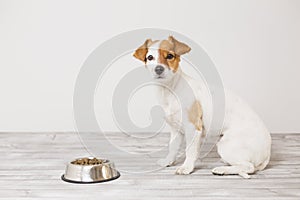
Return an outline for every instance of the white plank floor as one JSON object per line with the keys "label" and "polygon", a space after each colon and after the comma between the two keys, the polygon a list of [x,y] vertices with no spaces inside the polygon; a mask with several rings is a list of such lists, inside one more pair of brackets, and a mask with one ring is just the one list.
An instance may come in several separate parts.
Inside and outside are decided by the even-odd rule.
{"label": "white plank floor", "polygon": [[[295,199],[300,199],[300,134],[273,134],[273,149],[271,161],[266,170],[253,175],[249,181],[236,176],[213,176],[210,171],[212,167],[220,165],[218,156],[215,151],[202,161],[197,163],[197,169],[193,174],[186,176],[173,175],[177,166],[166,168],[157,172],[136,174],[123,172],[120,178],[111,182],[96,184],[84,185],[72,184],[61,181],[60,177],[64,172],[65,164],[75,158],[89,155],[80,142],[76,133],[51,133],[0,133],[0,199],[41,199],[45,198],[52,199],[152,199],[211,199],[215,200],[232,199],[280,199],[284,200]],[[167,141],[167,135],[161,137],[157,143],[149,140],[147,145],[137,144],[127,138],[121,137],[119,133],[110,133],[109,135],[112,140],[127,149],[144,151],[155,148]],[[149,162],[138,163],[138,160],[119,157],[117,153],[109,150],[104,155],[110,155],[120,169],[137,170],[151,166]],[[96,141],[104,138],[98,134],[96,138],[91,132],[90,141]],[[155,156],[146,159],[151,162],[158,160]]]}

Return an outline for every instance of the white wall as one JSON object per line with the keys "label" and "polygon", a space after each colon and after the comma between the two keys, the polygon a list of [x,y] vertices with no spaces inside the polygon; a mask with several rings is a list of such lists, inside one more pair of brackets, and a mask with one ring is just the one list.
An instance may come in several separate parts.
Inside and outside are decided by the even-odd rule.
{"label": "white wall", "polygon": [[124,31],[146,27],[153,27],[170,29],[183,33],[197,42],[206,50],[215,63],[227,87],[235,91],[248,101],[261,116],[272,132],[300,132],[299,118],[300,114],[300,96],[299,92],[300,78],[300,38],[300,1],[294,0],[252,0],[206,1],[158,0],[144,1],[138,0],[114,1],[57,1],[53,0],[19,1],[1,0],[0,8],[0,131],[63,131],[74,130],[72,107],[72,97],[75,80],[82,63],[93,49],[107,39]]}

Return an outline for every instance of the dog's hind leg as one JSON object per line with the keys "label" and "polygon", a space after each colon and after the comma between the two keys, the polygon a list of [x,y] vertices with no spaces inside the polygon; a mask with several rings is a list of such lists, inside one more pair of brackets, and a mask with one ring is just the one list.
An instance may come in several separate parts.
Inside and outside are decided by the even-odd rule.
{"label": "dog's hind leg", "polygon": [[248,174],[251,174],[255,172],[255,168],[253,164],[249,162],[245,162],[243,163],[239,163],[235,165],[229,166],[223,166],[217,167],[212,170],[212,173],[215,175],[239,175],[244,178],[250,178],[250,175]]}

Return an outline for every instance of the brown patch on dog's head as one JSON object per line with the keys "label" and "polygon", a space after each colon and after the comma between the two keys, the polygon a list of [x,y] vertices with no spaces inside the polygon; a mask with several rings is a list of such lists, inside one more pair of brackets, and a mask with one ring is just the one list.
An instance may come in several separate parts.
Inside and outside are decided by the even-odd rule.
{"label": "brown patch on dog's head", "polygon": [[138,49],[136,49],[135,53],[132,55],[136,58],[146,63],[146,55],[148,51],[148,47],[153,44],[153,41],[151,39],[147,39]]}
{"label": "brown patch on dog's head", "polygon": [[159,49],[159,62],[167,66],[174,72],[176,72],[178,69],[180,60],[180,56],[186,53],[188,53],[191,49],[189,46],[177,40],[172,36],[170,36],[169,35],[168,40],[165,40],[161,41]]}

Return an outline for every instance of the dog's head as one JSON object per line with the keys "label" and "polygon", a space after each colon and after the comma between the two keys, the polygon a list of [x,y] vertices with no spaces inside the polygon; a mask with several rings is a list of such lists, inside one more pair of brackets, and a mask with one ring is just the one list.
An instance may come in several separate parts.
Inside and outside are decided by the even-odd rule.
{"label": "dog's head", "polygon": [[172,36],[169,36],[167,40],[163,40],[159,41],[159,40],[152,41],[151,39],[147,39],[135,52],[133,55],[136,58],[144,62],[146,66],[152,74],[153,78],[162,81],[169,80],[175,75],[178,70],[180,61],[180,56],[184,54],[189,52],[191,49],[189,46],[177,40]]}

